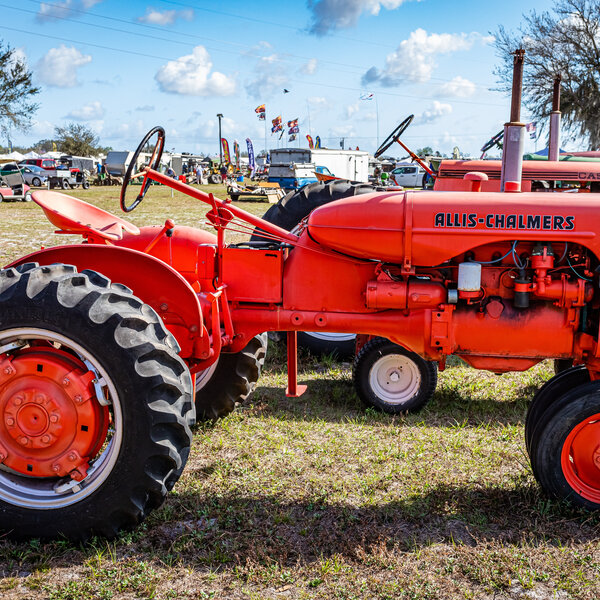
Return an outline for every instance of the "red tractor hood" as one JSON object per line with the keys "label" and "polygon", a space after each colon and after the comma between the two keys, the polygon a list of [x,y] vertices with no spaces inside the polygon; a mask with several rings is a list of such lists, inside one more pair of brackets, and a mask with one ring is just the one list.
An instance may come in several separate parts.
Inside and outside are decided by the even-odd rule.
{"label": "red tractor hood", "polygon": [[333,202],[316,209],[309,217],[308,230],[311,237],[322,246],[356,257],[399,263],[408,260],[414,265],[435,266],[477,246],[507,240],[538,240],[548,242],[558,241],[581,244],[600,257],[600,194],[578,194],[427,192],[395,192],[366,194]]}

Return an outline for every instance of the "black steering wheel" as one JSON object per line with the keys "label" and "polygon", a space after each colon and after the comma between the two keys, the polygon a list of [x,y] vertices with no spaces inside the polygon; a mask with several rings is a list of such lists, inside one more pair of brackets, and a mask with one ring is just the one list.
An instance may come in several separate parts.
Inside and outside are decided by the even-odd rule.
{"label": "black steering wheel", "polygon": [[393,143],[397,141],[407,128],[410,124],[414,118],[414,114],[411,114],[399,124],[393,132],[386,139],[379,147],[375,153],[373,157],[377,158],[383,154]]}
{"label": "black steering wheel", "polygon": [[128,213],[134,210],[142,201],[151,183],[151,179],[145,178],[141,187],[140,192],[134,201],[129,205],[127,205],[126,198],[126,191],[131,179],[132,174],[136,171],[139,157],[154,136],[158,136],[148,165],[149,168],[156,170],[160,163],[164,147],[165,139],[165,130],[160,126],[156,126],[147,133],[139,145],[131,159],[124,178],[121,190],[120,199],[120,205],[123,211]]}
{"label": "black steering wheel", "polygon": [[494,136],[481,148],[481,152],[486,152],[495,146],[502,147],[502,142],[504,133],[504,129]]}

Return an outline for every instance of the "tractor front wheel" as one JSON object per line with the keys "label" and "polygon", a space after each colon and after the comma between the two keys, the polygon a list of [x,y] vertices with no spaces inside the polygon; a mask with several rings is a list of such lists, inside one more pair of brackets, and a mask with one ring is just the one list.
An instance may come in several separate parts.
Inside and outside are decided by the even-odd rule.
{"label": "tractor front wheel", "polygon": [[356,391],[364,404],[390,414],[397,414],[405,412],[417,412],[423,408],[432,397],[437,385],[437,365],[384,338],[376,337],[366,343],[355,358],[353,372],[353,379]]}
{"label": "tractor front wheel", "polygon": [[193,412],[191,379],[185,363],[177,356],[177,344],[151,308],[132,295],[129,290],[92,271],[76,272],[75,267],[57,264],[41,267],[30,264],[0,271],[0,511],[0,529],[4,535],[19,538],[29,537],[85,539],[92,535],[115,536],[119,530],[133,528],[161,503],[183,470],[190,449]]}
{"label": "tractor front wheel", "polygon": [[534,474],[545,492],[555,499],[568,501],[575,506],[589,510],[600,510],[600,448],[598,442],[600,438],[600,385],[598,381],[580,386],[565,394],[548,408],[540,420],[531,444],[530,455]]}
{"label": "tractor front wheel", "polygon": [[196,413],[199,420],[213,420],[227,416],[234,410],[236,403],[245,401],[254,389],[259,378],[265,361],[268,342],[267,334],[263,333],[254,337],[242,351],[234,354],[222,353],[219,357],[218,361],[209,368],[196,375]]}

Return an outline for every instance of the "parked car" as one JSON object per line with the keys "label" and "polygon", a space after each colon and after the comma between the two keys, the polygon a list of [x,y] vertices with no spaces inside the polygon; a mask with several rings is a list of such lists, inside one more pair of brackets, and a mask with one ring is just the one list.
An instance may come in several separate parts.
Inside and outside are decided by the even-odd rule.
{"label": "parked car", "polygon": [[34,187],[38,187],[45,186],[48,180],[47,170],[37,166],[33,165],[21,165],[21,169],[25,182],[29,185]]}
{"label": "parked car", "polygon": [[394,169],[390,174],[390,184],[405,187],[422,187],[424,178],[426,171],[421,167],[417,165],[406,165]]}
{"label": "parked car", "polygon": [[57,164],[54,159],[46,158],[34,158],[30,159],[26,159],[20,162],[19,165],[37,166],[43,169],[48,170],[54,170],[57,168]]}
{"label": "parked car", "polygon": [[31,201],[32,198],[29,186],[25,182],[21,171],[16,163],[5,163],[0,166],[0,201]]}

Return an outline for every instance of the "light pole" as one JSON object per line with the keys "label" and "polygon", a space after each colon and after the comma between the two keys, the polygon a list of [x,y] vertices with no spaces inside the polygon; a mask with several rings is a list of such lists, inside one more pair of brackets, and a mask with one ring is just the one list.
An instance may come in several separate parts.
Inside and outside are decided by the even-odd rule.
{"label": "light pole", "polygon": [[223,162],[222,149],[222,145],[221,138],[222,140],[221,133],[221,119],[223,118],[223,114],[219,113],[216,115],[219,121],[219,150],[220,160],[220,164],[221,166]]}

